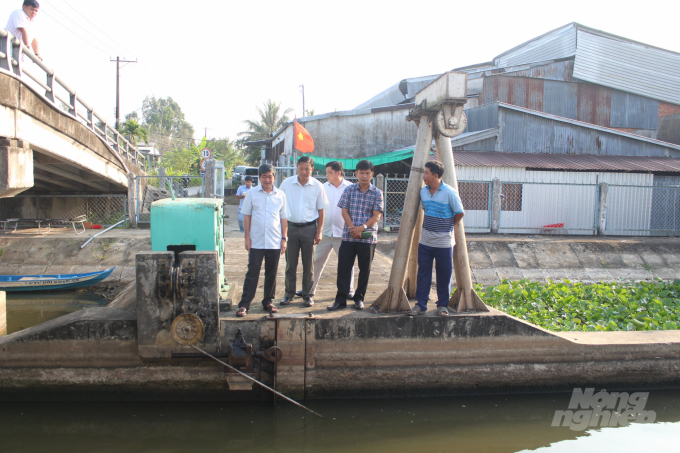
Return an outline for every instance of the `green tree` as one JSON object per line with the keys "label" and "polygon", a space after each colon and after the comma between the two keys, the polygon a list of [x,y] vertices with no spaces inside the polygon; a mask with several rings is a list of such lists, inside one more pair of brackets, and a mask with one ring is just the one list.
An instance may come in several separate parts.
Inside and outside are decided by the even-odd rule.
{"label": "green tree", "polygon": [[[247,120],[243,121],[247,126],[247,130],[239,133],[238,136],[242,139],[241,143],[266,139],[283,126],[290,120],[287,114],[293,110],[289,108],[282,112],[281,103],[276,103],[270,99],[263,103],[263,108],[256,107],[259,117],[257,120]],[[261,153],[261,147],[247,147],[243,150],[245,159],[252,164],[258,163]]]}
{"label": "green tree", "polygon": [[142,125],[148,129],[150,136],[156,143],[157,148],[163,153],[170,150],[183,149],[190,145],[190,141],[193,141],[194,129],[192,125],[187,122],[180,106],[170,97],[164,98],[149,97],[147,96],[143,102],[142,111]]}
{"label": "green tree", "polygon": [[148,143],[149,139],[149,135],[147,129],[143,128],[135,119],[131,118],[121,124],[119,132],[125,136],[132,144],[136,146],[139,141],[146,143]]}

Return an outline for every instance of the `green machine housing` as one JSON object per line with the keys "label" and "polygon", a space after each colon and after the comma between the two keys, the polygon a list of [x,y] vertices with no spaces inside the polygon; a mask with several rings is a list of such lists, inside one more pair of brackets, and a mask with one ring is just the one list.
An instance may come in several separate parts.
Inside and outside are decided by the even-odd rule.
{"label": "green machine housing", "polygon": [[218,255],[219,290],[221,298],[228,290],[224,275],[223,199],[197,198],[184,198],[182,199],[164,199],[153,202],[150,207],[151,251],[173,251],[176,255],[175,263],[179,262],[177,255],[183,251],[216,251]]}

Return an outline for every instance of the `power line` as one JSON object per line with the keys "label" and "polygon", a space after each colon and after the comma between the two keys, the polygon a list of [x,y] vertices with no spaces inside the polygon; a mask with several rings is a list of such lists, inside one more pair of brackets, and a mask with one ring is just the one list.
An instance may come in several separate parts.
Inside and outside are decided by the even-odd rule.
{"label": "power line", "polygon": [[[68,19],[72,23],[104,45],[115,54],[119,52],[114,47],[101,40],[92,33],[86,29],[80,24],[69,17],[62,11],[52,4],[52,9]],[[153,93],[156,93],[156,88],[147,82],[145,77],[135,69],[133,67],[133,72],[139,77],[133,77],[132,74],[127,73],[133,81],[142,91],[146,91],[147,89]],[[110,37],[80,13],[76,11],[82,17],[97,28],[100,32],[109,38],[115,44],[127,53],[125,48]],[[109,56],[109,54],[101,49],[95,46],[87,39],[68,28],[69,30],[88,44],[96,48],[101,52]],[[55,18],[48,14],[46,14],[61,26],[67,28],[65,25]],[[149,79],[156,85],[160,85],[152,78],[149,73]],[[75,9],[69,4],[63,0],[71,9]],[[142,88],[141,84],[145,84],[146,88]],[[145,70],[148,74],[148,70],[144,67]]]}
{"label": "power line", "polygon": [[109,39],[115,44],[119,46],[123,51],[130,54],[135,54],[131,52],[130,52],[126,49],[119,43],[112,38],[88,19],[75,8],[70,5],[69,3],[64,0],[61,1],[73,10],[84,19],[93,26],[100,32]]}
{"label": "power line", "polygon": [[[103,35],[107,37],[111,42],[117,46],[125,53],[134,55],[134,52],[131,52],[127,49],[121,44],[110,36],[100,28],[93,22],[86,17],[84,15],[65,0],[61,0],[63,3],[74,11],[88,23],[94,27],[98,31]],[[153,77],[149,71],[143,63],[140,63],[140,65],[147,75],[151,81],[157,88],[161,88],[161,86]],[[143,83],[155,93],[156,89],[147,83],[141,73],[136,70],[136,68],[131,68],[140,78]],[[116,50],[111,46],[107,46],[113,50]],[[54,8],[54,5],[51,6]]]}
{"label": "power line", "polygon": [[51,5],[53,10],[57,12],[84,31],[105,46],[114,51],[113,53],[118,53],[112,46],[108,44],[101,40],[93,34],[76,22],[68,16],[53,5]]}

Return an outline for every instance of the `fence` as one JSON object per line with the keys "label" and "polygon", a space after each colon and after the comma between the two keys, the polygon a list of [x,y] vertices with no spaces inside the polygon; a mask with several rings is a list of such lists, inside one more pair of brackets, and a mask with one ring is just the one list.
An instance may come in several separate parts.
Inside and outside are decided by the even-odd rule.
{"label": "fence", "polygon": [[563,234],[597,234],[598,189],[599,185],[595,184],[501,182],[501,195],[499,229],[499,233],[537,234],[547,232]]}
{"label": "fence", "polygon": [[13,197],[0,199],[0,219],[20,218],[51,219],[68,219],[87,214],[87,220],[94,224],[100,224],[104,226],[111,226],[126,218],[127,206],[127,195],[18,195]]}
{"label": "fence", "polygon": [[408,178],[395,178],[385,177],[384,204],[384,227],[394,228],[400,225],[405,202],[406,190],[408,186]]}
{"label": "fence", "polygon": [[608,186],[608,200],[606,214],[606,234],[616,235],[673,236],[680,235],[680,187],[656,186]]}
{"label": "fence", "polygon": [[[607,190],[601,194],[601,184],[504,181],[496,181],[496,192],[492,181],[458,181],[459,193],[465,209],[465,227],[467,232],[476,233],[492,232],[518,234],[551,234],[594,235],[600,233],[611,235],[666,236],[680,236],[680,186],[647,186],[607,185]],[[379,187],[384,193],[384,227],[394,229],[400,225],[409,178],[387,175],[384,179],[384,187]],[[312,175],[323,183],[327,179],[319,171]],[[604,231],[599,231],[598,219],[604,215]],[[348,172],[346,178],[353,182],[357,180],[353,173]],[[494,193],[500,199],[494,204]]]}
{"label": "fence", "polygon": [[150,207],[152,202],[165,198],[170,198],[171,194],[168,185],[169,182],[172,186],[175,198],[204,198],[204,177],[198,176],[137,176],[135,179],[135,197],[136,203],[135,210],[137,219],[137,223],[150,223]]}
{"label": "fence", "polygon": [[[90,106],[51,69],[42,62],[30,49],[4,29],[0,29],[0,70],[21,78],[29,86],[44,100],[54,105],[65,114],[80,122],[100,136],[109,147],[120,156],[126,158],[138,166],[143,166],[144,156],[113,127],[109,126],[106,121]],[[36,65],[31,67],[31,71],[27,70],[29,60]],[[104,128],[99,128],[95,123],[97,119]],[[39,75],[32,72],[33,70],[42,71]]]}

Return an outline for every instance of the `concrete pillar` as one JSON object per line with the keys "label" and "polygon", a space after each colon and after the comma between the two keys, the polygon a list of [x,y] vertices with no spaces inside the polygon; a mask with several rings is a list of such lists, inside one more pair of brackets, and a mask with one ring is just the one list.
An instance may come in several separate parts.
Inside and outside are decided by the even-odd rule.
{"label": "concrete pillar", "polygon": [[168,189],[167,184],[167,178],[164,177],[167,176],[165,169],[163,167],[159,167],[158,171],[159,181],[159,188],[162,190],[166,190]]}
{"label": "concrete pillar", "polygon": [[500,224],[501,202],[501,183],[499,178],[495,177],[492,181],[491,184],[490,225],[491,233],[494,234],[498,234]]}
{"label": "concrete pillar", "polygon": [[215,177],[215,166],[216,160],[211,158],[206,161],[205,171],[204,188],[204,198],[215,198],[215,188],[216,184]]}
{"label": "concrete pillar", "polygon": [[6,298],[6,294],[4,291],[0,291],[0,336],[6,335],[7,333]]}
{"label": "concrete pillar", "polygon": [[131,228],[136,228],[137,226],[136,211],[137,207],[138,195],[136,192],[137,188],[136,181],[134,173],[128,173],[128,209],[129,223]]}
{"label": "concrete pillar", "polygon": [[597,228],[597,235],[605,235],[606,233],[607,212],[608,194],[608,183],[604,182],[599,183],[598,207]]}
{"label": "concrete pillar", "polygon": [[[382,191],[384,199],[384,204],[386,204],[386,200],[385,175],[379,174],[375,177],[376,183],[376,187]],[[378,230],[383,232],[384,228],[384,221],[385,217],[384,212],[378,223]]]}
{"label": "concrete pillar", "polygon": [[0,137],[0,198],[8,197],[12,197],[28,189],[32,188],[34,184],[33,173],[33,154],[27,141]]}

